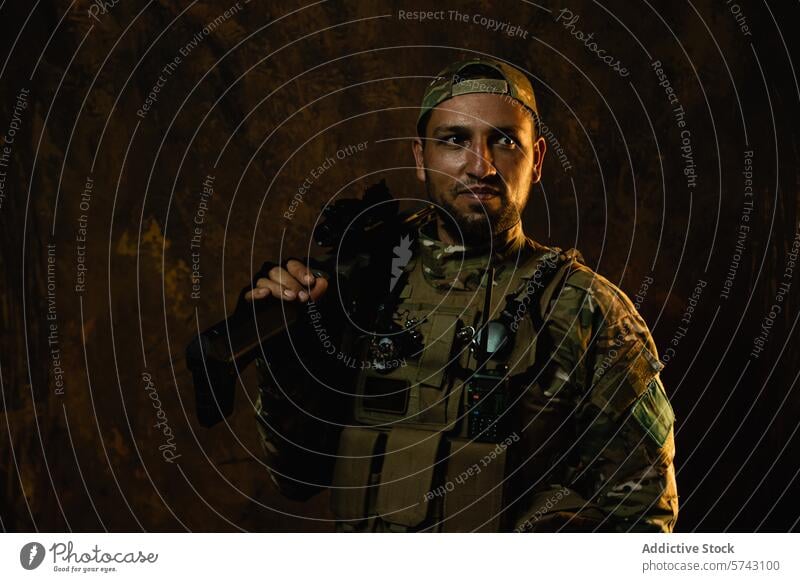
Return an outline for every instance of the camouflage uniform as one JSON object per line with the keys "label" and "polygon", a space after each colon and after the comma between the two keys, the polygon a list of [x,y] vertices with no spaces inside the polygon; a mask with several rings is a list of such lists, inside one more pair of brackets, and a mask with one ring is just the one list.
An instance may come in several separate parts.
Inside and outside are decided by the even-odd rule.
{"label": "camouflage uniform", "polygon": [[[674,470],[673,412],[659,377],[662,366],[648,328],[628,298],[616,286],[581,263],[579,253],[546,247],[521,234],[499,249],[472,249],[441,243],[429,231],[421,232],[395,318],[400,326],[420,309],[425,348],[410,364],[389,374],[412,379],[415,391],[400,415],[364,409],[359,397],[364,377],[376,372],[349,368],[328,354],[302,355],[312,372],[339,388],[344,394],[298,379],[290,352],[272,352],[270,363],[258,360],[260,384],[257,417],[269,471],[282,493],[302,500],[329,486],[340,531],[672,531],[679,510]],[[453,335],[446,323],[471,317],[481,308],[487,263],[495,265],[493,313],[501,311],[503,301],[520,288],[538,290],[514,324],[517,328],[512,354],[508,358],[507,438],[495,445],[459,438],[458,428],[465,423],[460,372],[445,371]],[[541,289],[531,285],[540,264],[560,258],[558,272]],[[343,318],[340,334],[328,318],[327,332],[346,350],[359,350]],[[456,350],[456,368],[469,367],[469,354]],[[417,296],[427,296],[430,303],[414,303]],[[309,331],[308,345],[320,344]]]}

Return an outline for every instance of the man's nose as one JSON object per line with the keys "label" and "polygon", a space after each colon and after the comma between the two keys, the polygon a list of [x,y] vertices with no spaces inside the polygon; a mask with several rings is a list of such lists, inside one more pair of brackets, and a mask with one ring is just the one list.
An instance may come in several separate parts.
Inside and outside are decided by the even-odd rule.
{"label": "man's nose", "polygon": [[467,152],[467,164],[466,171],[469,176],[476,179],[481,179],[496,174],[496,169],[494,166],[491,148],[485,143],[478,143]]}

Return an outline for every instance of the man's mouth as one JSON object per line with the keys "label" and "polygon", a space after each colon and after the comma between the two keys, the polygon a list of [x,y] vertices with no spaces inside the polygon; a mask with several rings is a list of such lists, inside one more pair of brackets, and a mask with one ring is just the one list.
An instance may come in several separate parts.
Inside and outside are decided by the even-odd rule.
{"label": "man's mouth", "polygon": [[458,192],[458,195],[477,200],[487,200],[500,195],[499,191],[491,188],[469,188]]}

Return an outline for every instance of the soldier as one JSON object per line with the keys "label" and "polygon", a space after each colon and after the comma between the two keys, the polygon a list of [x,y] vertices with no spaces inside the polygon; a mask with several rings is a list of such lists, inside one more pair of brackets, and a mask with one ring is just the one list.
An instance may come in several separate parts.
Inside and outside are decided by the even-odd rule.
{"label": "soldier", "polygon": [[[616,286],[584,265],[579,252],[540,245],[522,231],[521,216],[533,185],[539,181],[547,143],[538,133],[538,111],[531,83],[521,71],[494,59],[478,58],[453,63],[436,77],[424,93],[413,150],[418,176],[437,209],[436,220],[419,230],[412,260],[405,266],[386,334],[360,334],[343,320],[319,320],[329,283],[295,259],[270,270],[246,297],[252,301],[271,297],[306,303],[316,330],[259,360],[260,396],[256,405],[258,426],[271,477],[286,496],[301,500],[330,487],[333,513],[340,531],[672,531],[679,511],[674,470],[673,412],[658,374],[663,367],[648,328],[626,295]],[[288,364],[299,347],[320,343],[320,328],[338,347],[301,358],[303,368]],[[324,387],[331,377],[342,385]]]}

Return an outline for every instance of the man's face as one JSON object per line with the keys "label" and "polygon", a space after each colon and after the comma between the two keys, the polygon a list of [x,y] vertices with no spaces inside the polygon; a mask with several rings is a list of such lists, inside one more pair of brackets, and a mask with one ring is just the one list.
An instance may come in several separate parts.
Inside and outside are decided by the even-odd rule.
{"label": "man's face", "polygon": [[488,93],[475,93],[457,96],[443,102],[430,113],[424,140],[416,139],[413,146],[418,178],[425,183],[429,198],[438,206],[445,227],[454,240],[474,244],[484,242],[517,224],[528,199],[531,186],[540,180],[542,162],[546,147],[543,138],[535,139],[532,117],[523,106],[507,97]]}

